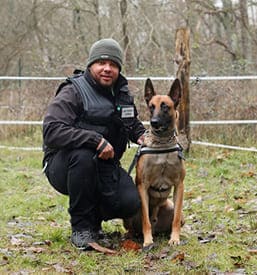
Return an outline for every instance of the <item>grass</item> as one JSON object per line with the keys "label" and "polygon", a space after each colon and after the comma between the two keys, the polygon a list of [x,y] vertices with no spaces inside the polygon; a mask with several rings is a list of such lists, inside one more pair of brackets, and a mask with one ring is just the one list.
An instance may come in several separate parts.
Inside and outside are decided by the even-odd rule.
{"label": "grass", "polygon": [[[185,184],[184,214],[186,221],[181,233],[182,245],[168,248],[166,236],[159,236],[155,238],[156,246],[153,250],[146,252],[130,249],[123,244],[125,230],[119,220],[114,220],[103,223],[104,230],[109,233],[108,246],[117,251],[117,255],[108,255],[97,252],[79,252],[69,243],[70,229],[68,211],[68,198],[57,193],[49,184],[41,171],[42,152],[38,151],[25,151],[1,149],[0,154],[0,251],[0,274],[143,274],[221,274],[227,272],[242,274],[256,274],[257,266],[257,223],[256,219],[257,203],[257,157],[256,153],[237,151],[220,150],[212,148],[201,147],[194,145],[191,149],[186,161],[187,174]],[[134,149],[129,149],[123,159],[123,166],[128,167],[133,157]],[[17,142],[21,146],[25,144],[30,144],[29,137],[24,140]],[[11,144],[16,142],[14,137]]]}

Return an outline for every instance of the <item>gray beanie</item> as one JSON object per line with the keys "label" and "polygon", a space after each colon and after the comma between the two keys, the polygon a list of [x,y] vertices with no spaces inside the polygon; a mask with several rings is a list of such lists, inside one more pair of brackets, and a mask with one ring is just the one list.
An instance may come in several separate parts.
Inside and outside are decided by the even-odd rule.
{"label": "gray beanie", "polygon": [[119,67],[120,71],[121,70],[123,57],[123,52],[118,42],[113,39],[109,38],[105,39],[102,39],[94,43],[91,48],[89,52],[89,55],[87,63],[87,67],[88,67],[96,61],[99,60],[103,59],[107,59],[111,60],[116,63]]}

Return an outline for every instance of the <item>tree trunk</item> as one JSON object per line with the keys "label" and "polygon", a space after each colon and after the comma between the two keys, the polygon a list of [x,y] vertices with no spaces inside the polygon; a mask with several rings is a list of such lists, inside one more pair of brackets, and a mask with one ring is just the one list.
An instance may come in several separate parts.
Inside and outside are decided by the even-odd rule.
{"label": "tree trunk", "polygon": [[130,42],[128,34],[127,25],[127,0],[121,0],[120,3],[120,9],[122,20],[122,29],[124,45],[124,61],[126,64],[126,73],[129,74],[133,75],[134,73],[134,69],[132,55],[133,57],[132,52]]}
{"label": "tree trunk", "polygon": [[240,6],[240,10],[241,18],[240,22],[241,24],[241,35],[242,55],[243,59],[247,59],[249,55],[248,52],[249,52],[248,48],[249,48],[248,44],[248,40],[249,22],[247,8],[247,0],[240,0],[239,2]]}
{"label": "tree trunk", "polygon": [[179,139],[183,147],[188,151],[190,146],[191,139],[190,134],[190,97],[189,89],[190,71],[190,62],[191,64],[190,55],[190,45],[189,47],[190,32],[188,28],[181,28],[176,30],[175,49],[175,56],[174,60],[176,77],[180,80],[182,88],[182,95],[180,103],[178,108],[179,114],[179,120],[178,129]]}
{"label": "tree trunk", "polygon": [[97,24],[97,34],[99,41],[102,37],[103,39],[102,34],[101,18],[100,11],[99,0],[94,0],[93,3],[94,8],[94,12],[96,16]]}

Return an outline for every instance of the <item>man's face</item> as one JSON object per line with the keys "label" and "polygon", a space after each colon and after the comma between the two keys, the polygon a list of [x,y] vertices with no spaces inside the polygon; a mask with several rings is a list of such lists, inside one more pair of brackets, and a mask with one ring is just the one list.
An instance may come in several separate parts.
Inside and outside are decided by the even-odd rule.
{"label": "man's face", "polygon": [[119,69],[118,65],[114,62],[110,60],[106,59],[108,60],[99,60],[94,63],[90,66],[90,71],[94,79],[103,86],[105,87],[109,87],[113,86],[117,79],[119,75]]}

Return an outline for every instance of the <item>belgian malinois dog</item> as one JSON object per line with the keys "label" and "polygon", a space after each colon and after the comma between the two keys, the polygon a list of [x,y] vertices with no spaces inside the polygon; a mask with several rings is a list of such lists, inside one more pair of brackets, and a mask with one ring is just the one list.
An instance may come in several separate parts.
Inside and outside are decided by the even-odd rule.
{"label": "belgian malinois dog", "polygon": [[170,203],[169,196],[173,187],[173,205],[174,209],[173,218],[170,222],[170,236],[169,245],[176,245],[180,243],[180,237],[181,223],[183,223],[182,212],[184,187],[185,167],[182,153],[182,149],[177,140],[177,132],[178,112],[176,109],[179,103],[181,96],[181,87],[179,79],[175,79],[171,86],[168,95],[157,95],[155,91],[151,80],[147,79],[145,85],[145,93],[144,97],[150,112],[150,129],[146,132],[144,143],[142,146],[136,166],[136,183],[141,200],[141,212],[142,231],[144,240],[143,244],[143,248],[150,248],[153,244],[153,235],[154,227],[157,223],[158,219],[158,215],[160,208]]}

